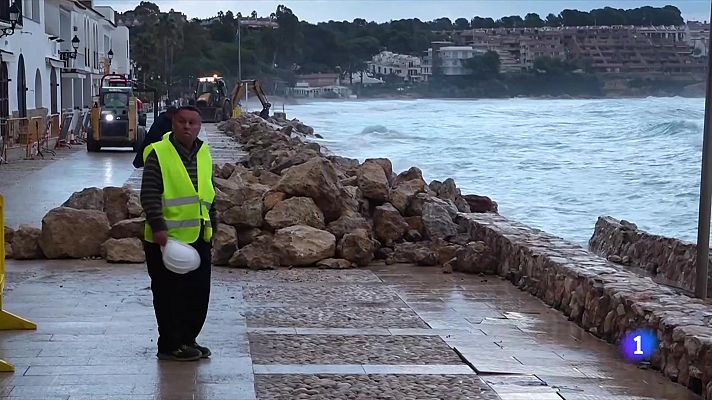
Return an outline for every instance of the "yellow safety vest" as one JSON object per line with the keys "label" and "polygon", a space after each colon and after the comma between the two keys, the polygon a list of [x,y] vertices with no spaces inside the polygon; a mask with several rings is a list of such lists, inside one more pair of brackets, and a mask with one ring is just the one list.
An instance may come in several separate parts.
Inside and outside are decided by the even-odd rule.
{"label": "yellow safety vest", "polygon": [[[198,190],[196,190],[181,158],[169,137],[170,132],[163,136],[162,140],[147,146],[143,154],[144,162],[152,150],[156,152],[161,170],[163,182],[162,209],[167,228],[167,233],[169,237],[184,243],[192,243],[198,240],[203,225],[203,239],[208,242],[212,237],[212,228],[208,210],[215,198],[215,192],[212,182],[212,160],[208,145],[203,143],[197,154]],[[145,225],[144,237],[146,241],[153,242],[153,233],[148,221]]]}

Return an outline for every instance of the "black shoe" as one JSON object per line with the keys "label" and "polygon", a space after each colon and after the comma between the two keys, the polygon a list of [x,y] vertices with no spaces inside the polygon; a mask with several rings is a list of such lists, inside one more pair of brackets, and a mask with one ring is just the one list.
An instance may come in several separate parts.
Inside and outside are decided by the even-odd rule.
{"label": "black shoe", "polygon": [[195,348],[183,345],[180,348],[169,353],[163,353],[159,352],[157,356],[159,360],[186,361],[194,361],[198,360],[203,357],[203,353],[199,350]]}
{"label": "black shoe", "polygon": [[202,346],[201,346],[196,343],[192,343],[194,344],[188,346],[201,352],[202,355],[201,358],[208,358],[211,356],[211,352],[209,348]]}

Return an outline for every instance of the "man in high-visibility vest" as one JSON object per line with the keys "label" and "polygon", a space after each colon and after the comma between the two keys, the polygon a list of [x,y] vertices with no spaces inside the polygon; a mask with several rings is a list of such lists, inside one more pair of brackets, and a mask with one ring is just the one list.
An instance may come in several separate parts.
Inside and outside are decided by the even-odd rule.
{"label": "man in high-visibility vest", "polygon": [[[162,140],[147,146],[144,152],[145,163],[142,180],[141,203],[146,214],[145,240],[144,247],[153,296],[153,301],[158,327],[158,358],[164,360],[191,361],[209,357],[211,353],[208,348],[198,345],[196,341],[206,319],[210,291],[212,232],[216,222],[213,204],[215,192],[212,180],[212,160],[208,146],[197,138],[201,128],[201,118],[199,110],[191,106],[185,106],[178,109],[174,115],[172,123],[173,131],[166,134]],[[200,253],[201,261],[199,268],[185,274],[177,274],[167,269],[163,263],[161,246],[165,246],[168,238],[192,245]]]}

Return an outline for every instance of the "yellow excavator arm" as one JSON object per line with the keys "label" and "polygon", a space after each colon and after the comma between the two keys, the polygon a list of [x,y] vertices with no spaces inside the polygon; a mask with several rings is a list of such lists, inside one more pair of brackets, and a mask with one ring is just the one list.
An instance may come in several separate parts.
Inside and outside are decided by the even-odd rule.
{"label": "yellow excavator arm", "polygon": [[231,94],[231,100],[234,107],[238,107],[237,106],[240,100],[245,98],[245,95],[248,90],[252,91],[259,99],[264,109],[269,109],[271,106],[266,97],[261,86],[261,83],[257,80],[245,80],[237,83],[233,90]]}

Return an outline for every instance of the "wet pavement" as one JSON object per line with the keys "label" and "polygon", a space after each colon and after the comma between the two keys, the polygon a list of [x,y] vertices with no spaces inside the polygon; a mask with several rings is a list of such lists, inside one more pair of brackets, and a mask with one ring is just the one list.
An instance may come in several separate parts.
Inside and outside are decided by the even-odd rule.
{"label": "wet pavement", "polygon": [[0,357],[17,365],[16,373],[0,375],[0,398],[37,399],[416,399],[593,400],[698,399],[690,392],[653,371],[623,362],[614,347],[588,334],[537,299],[498,278],[459,274],[443,275],[438,268],[375,265],[367,269],[343,270],[286,269],[260,272],[214,267],[209,319],[199,341],[213,350],[211,359],[186,364],[155,360],[155,324],[148,278],[143,265],[111,265],[98,261],[9,261],[7,268],[8,285],[3,300],[4,308],[39,323],[37,332],[0,332]]}
{"label": "wet pavement", "polygon": [[[0,165],[0,192],[5,198],[5,225],[16,228],[21,224],[27,224],[37,227],[41,227],[41,220],[48,211],[63,204],[73,193],[88,187],[122,186],[127,185],[139,189],[142,169],[136,169],[131,165],[136,154],[129,149],[104,149],[97,153],[87,153],[85,145],[73,145],[71,149],[58,149],[55,159],[37,160],[26,160]],[[205,124],[200,136],[210,144],[216,163],[238,160],[242,153],[229,141],[233,140],[216,131],[215,124]]]}

